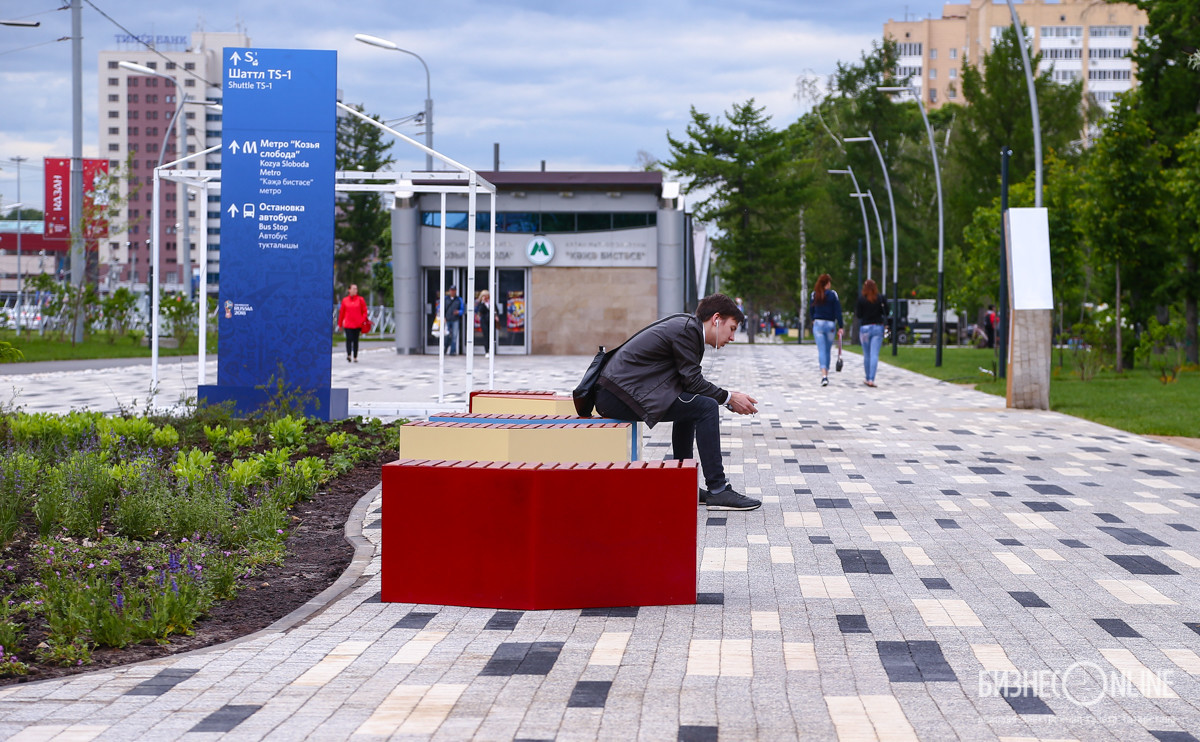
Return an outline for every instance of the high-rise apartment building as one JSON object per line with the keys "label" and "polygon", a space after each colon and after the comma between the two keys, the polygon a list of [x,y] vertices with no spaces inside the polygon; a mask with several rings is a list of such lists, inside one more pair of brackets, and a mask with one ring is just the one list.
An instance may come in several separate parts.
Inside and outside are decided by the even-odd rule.
{"label": "high-rise apartment building", "polygon": [[[205,103],[220,103],[222,92],[222,48],[250,46],[250,39],[243,33],[195,32],[189,36],[116,37],[116,48],[99,53],[99,153],[110,160],[110,171],[126,173],[121,186],[124,210],[114,221],[126,228],[99,244],[101,288],[129,287],[144,291],[150,278],[153,173],[156,166],[221,144],[221,112]],[[202,268],[208,272],[209,292],[216,292],[219,276],[220,193],[211,194],[207,203],[194,190],[189,197],[183,185],[164,180],[160,184],[159,214],[160,284],[169,290],[183,288]],[[196,169],[220,169],[220,149],[186,165]],[[120,66],[121,61],[136,63],[175,80],[128,70]],[[199,266],[199,246],[205,240],[209,246],[207,266]],[[199,210],[209,215],[207,234],[198,234]],[[169,131],[173,116],[177,118],[174,131]],[[184,235],[191,237],[185,249]]]}
{"label": "high-rise apartment building", "polygon": [[[1015,6],[1035,50],[1042,54],[1039,72],[1051,71],[1054,80],[1065,83],[1083,79],[1085,92],[1109,111],[1115,95],[1136,85],[1136,72],[1130,57],[1138,38],[1146,33],[1147,15],[1133,5],[1108,3],[1103,0],[1064,0],[1060,2],[1026,0]],[[1012,24],[1009,8],[1003,0],[971,0],[969,4],[945,4],[941,18],[899,21],[889,20],[884,26],[884,36],[897,42],[899,49],[898,74],[912,75],[911,84],[918,88],[928,107],[935,108],[947,102],[962,102],[961,71],[966,62],[977,65],[1003,30]]]}

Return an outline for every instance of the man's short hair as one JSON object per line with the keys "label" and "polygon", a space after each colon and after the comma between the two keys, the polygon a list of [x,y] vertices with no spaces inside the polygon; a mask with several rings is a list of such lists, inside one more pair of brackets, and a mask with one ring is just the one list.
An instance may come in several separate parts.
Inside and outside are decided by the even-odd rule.
{"label": "man's short hair", "polygon": [[700,300],[694,313],[703,323],[715,314],[719,314],[723,317],[734,317],[740,325],[744,322],[745,316],[734,300],[723,294],[717,294],[711,295]]}

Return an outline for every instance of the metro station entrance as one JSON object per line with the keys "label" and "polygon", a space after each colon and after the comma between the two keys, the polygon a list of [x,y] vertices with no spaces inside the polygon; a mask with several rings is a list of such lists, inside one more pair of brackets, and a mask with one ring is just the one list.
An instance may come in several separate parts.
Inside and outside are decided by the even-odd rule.
{"label": "metro station entrance", "polygon": [[[527,327],[528,275],[526,269],[498,269],[497,274],[497,290],[492,298],[495,309],[497,355],[508,354],[529,354]],[[434,355],[438,354],[438,342],[445,342],[449,349],[449,340],[443,333],[439,336],[434,334],[439,296],[439,278],[437,269],[424,269],[423,298],[424,313],[425,353]],[[469,303],[472,308],[478,296],[466,297],[462,293],[465,289],[467,272],[466,268],[446,268],[445,287],[456,286],[466,309]],[[476,315],[474,331],[475,355],[485,355],[484,327],[480,323],[480,318]],[[475,273],[476,295],[487,287],[488,270],[478,268]],[[458,329],[457,346],[460,353],[464,351],[466,327],[460,321]]]}

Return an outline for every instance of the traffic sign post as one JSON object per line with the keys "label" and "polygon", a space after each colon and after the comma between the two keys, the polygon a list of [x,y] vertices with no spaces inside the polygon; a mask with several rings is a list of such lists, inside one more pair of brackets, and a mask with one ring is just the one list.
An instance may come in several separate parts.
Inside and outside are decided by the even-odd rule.
{"label": "traffic sign post", "polygon": [[336,126],[336,52],[330,51],[237,48],[225,50],[223,110],[221,232],[221,286],[218,310],[218,384],[199,386],[198,395],[210,405],[231,400],[241,415],[262,407],[283,389],[294,405],[302,400],[306,414],[329,420],[347,417],[348,390],[331,388],[331,310],[335,301],[333,284]]}

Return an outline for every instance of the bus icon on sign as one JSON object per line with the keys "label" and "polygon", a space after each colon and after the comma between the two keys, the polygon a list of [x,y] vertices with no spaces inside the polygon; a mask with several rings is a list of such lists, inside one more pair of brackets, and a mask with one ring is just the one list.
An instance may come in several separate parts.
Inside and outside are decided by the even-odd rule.
{"label": "bus icon on sign", "polygon": [[542,235],[536,233],[526,246],[526,255],[530,263],[534,265],[546,265],[553,259],[555,250],[552,240]]}

